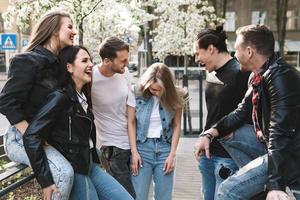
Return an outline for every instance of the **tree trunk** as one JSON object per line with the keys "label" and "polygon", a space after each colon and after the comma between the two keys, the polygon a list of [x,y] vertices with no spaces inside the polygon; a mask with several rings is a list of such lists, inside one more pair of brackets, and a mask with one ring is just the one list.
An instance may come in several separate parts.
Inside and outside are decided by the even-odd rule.
{"label": "tree trunk", "polygon": [[81,22],[83,21],[79,22],[78,27],[79,31],[78,29],[79,32],[78,34],[79,40],[79,45],[83,46],[83,22]]}
{"label": "tree trunk", "polygon": [[[152,44],[153,37],[151,33],[153,30],[153,22],[151,21],[146,22],[148,23],[148,29],[146,31],[146,40],[147,46],[146,44],[147,48],[147,67],[148,67],[153,63]],[[147,11],[149,14],[153,14],[153,8],[151,6],[147,6]]]}
{"label": "tree trunk", "polygon": [[284,57],[284,47],[286,31],[287,15],[288,0],[277,0],[277,13],[276,17],[277,27],[278,40],[279,48],[279,55],[280,57]]}
{"label": "tree trunk", "polygon": [[226,16],[227,2],[227,0],[223,0],[223,6],[222,4],[223,8],[222,10],[223,14],[222,12],[222,18],[224,18],[225,20]]}

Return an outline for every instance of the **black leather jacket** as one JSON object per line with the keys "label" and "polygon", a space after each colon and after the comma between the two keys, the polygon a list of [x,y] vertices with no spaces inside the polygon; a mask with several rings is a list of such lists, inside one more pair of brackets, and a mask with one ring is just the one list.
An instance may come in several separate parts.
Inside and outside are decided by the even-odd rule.
{"label": "black leather jacket", "polygon": [[[272,60],[266,67],[263,74],[264,79],[261,85],[261,97],[258,106],[258,116],[261,128],[263,132],[268,149],[268,175],[269,179],[267,185],[267,189],[272,190],[280,190],[285,191],[285,186],[295,181],[300,179],[300,94],[300,74],[295,68],[288,65],[282,58]],[[230,133],[242,125],[252,112],[252,86],[250,86],[242,102],[237,109],[219,121],[215,126],[217,129],[223,136]]]}
{"label": "black leather jacket", "polygon": [[0,112],[7,117],[8,121],[13,125],[23,120],[30,122],[33,117],[47,97],[49,93],[55,90],[58,86],[58,77],[60,68],[56,56],[48,50],[41,46],[37,46],[33,51],[19,54],[12,58],[10,65],[8,76],[8,79],[0,95]]}
{"label": "black leather jacket", "polygon": [[[78,100],[75,90],[70,86],[61,90],[57,90],[51,93],[47,98],[47,102],[39,111],[33,119],[26,131],[23,138],[25,149],[30,161],[33,170],[40,185],[44,188],[54,183],[52,177],[44,150],[43,149],[43,139],[47,141],[52,146],[62,154],[71,164],[75,173],[88,174],[91,158],[90,156],[92,153],[93,161],[99,163],[98,157],[96,151],[95,145],[96,141],[96,134],[93,116],[89,108],[87,113],[84,111]],[[93,146],[90,150],[89,138],[91,138],[93,142]]]}

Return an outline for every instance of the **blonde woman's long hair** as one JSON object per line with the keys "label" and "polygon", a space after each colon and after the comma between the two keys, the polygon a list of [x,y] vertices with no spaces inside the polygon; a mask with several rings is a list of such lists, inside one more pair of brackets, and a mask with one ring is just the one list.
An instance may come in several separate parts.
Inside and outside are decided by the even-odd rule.
{"label": "blonde woman's long hair", "polygon": [[155,63],[150,66],[140,78],[139,87],[141,94],[144,98],[148,98],[152,95],[149,89],[150,85],[153,83],[157,83],[161,86],[162,90],[160,98],[160,101],[165,108],[169,111],[172,112],[179,108],[183,108],[185,104],[185,100],[187,92],[187,91],[182,88],[176,87],[174,78],[168,66],[162,63]]}
{"label": "blonde woman's long hair", "polygon": [[30,51],[32,50],[39,45],[43,45],[48,42],[53,34],[58,32],[61,26],[61,18],[66,17],[70,18],[70,15],[60,10],[54,10],[56,11],[51,11],[46,13],[39,21],[35,26],[31,35],[29,44],[26,50],[24,51]]}

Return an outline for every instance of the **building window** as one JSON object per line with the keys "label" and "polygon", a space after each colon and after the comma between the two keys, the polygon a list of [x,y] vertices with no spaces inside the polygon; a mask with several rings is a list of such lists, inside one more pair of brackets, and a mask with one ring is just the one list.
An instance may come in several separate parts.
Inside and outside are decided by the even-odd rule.
{"label": "building window", "polygon": [[235,31],[235,12],[226,12],[226,18],[225,18],[226,20],[224,26],[224,30],[227,31]]}
{"label": "building window", "polygon": [[266,11],[252,11],[252,24],[265,24],[266,16]]}
{"label": "building window", "polygon": [[286,29],[289,30],[299,30],[300,28],[300,14],[298,10],[288,10],[287,13],[287,20]]}

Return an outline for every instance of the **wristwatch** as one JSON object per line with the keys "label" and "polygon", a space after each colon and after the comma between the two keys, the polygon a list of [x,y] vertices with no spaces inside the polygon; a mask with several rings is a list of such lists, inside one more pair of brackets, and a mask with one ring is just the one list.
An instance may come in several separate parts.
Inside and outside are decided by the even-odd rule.
{"label": "wristwatch", "polygon": [[211,143],[213,141],[214,137],[213,135],[207,132],[204,132],[200,134],[199,137],[207,137],[210,141]]}

